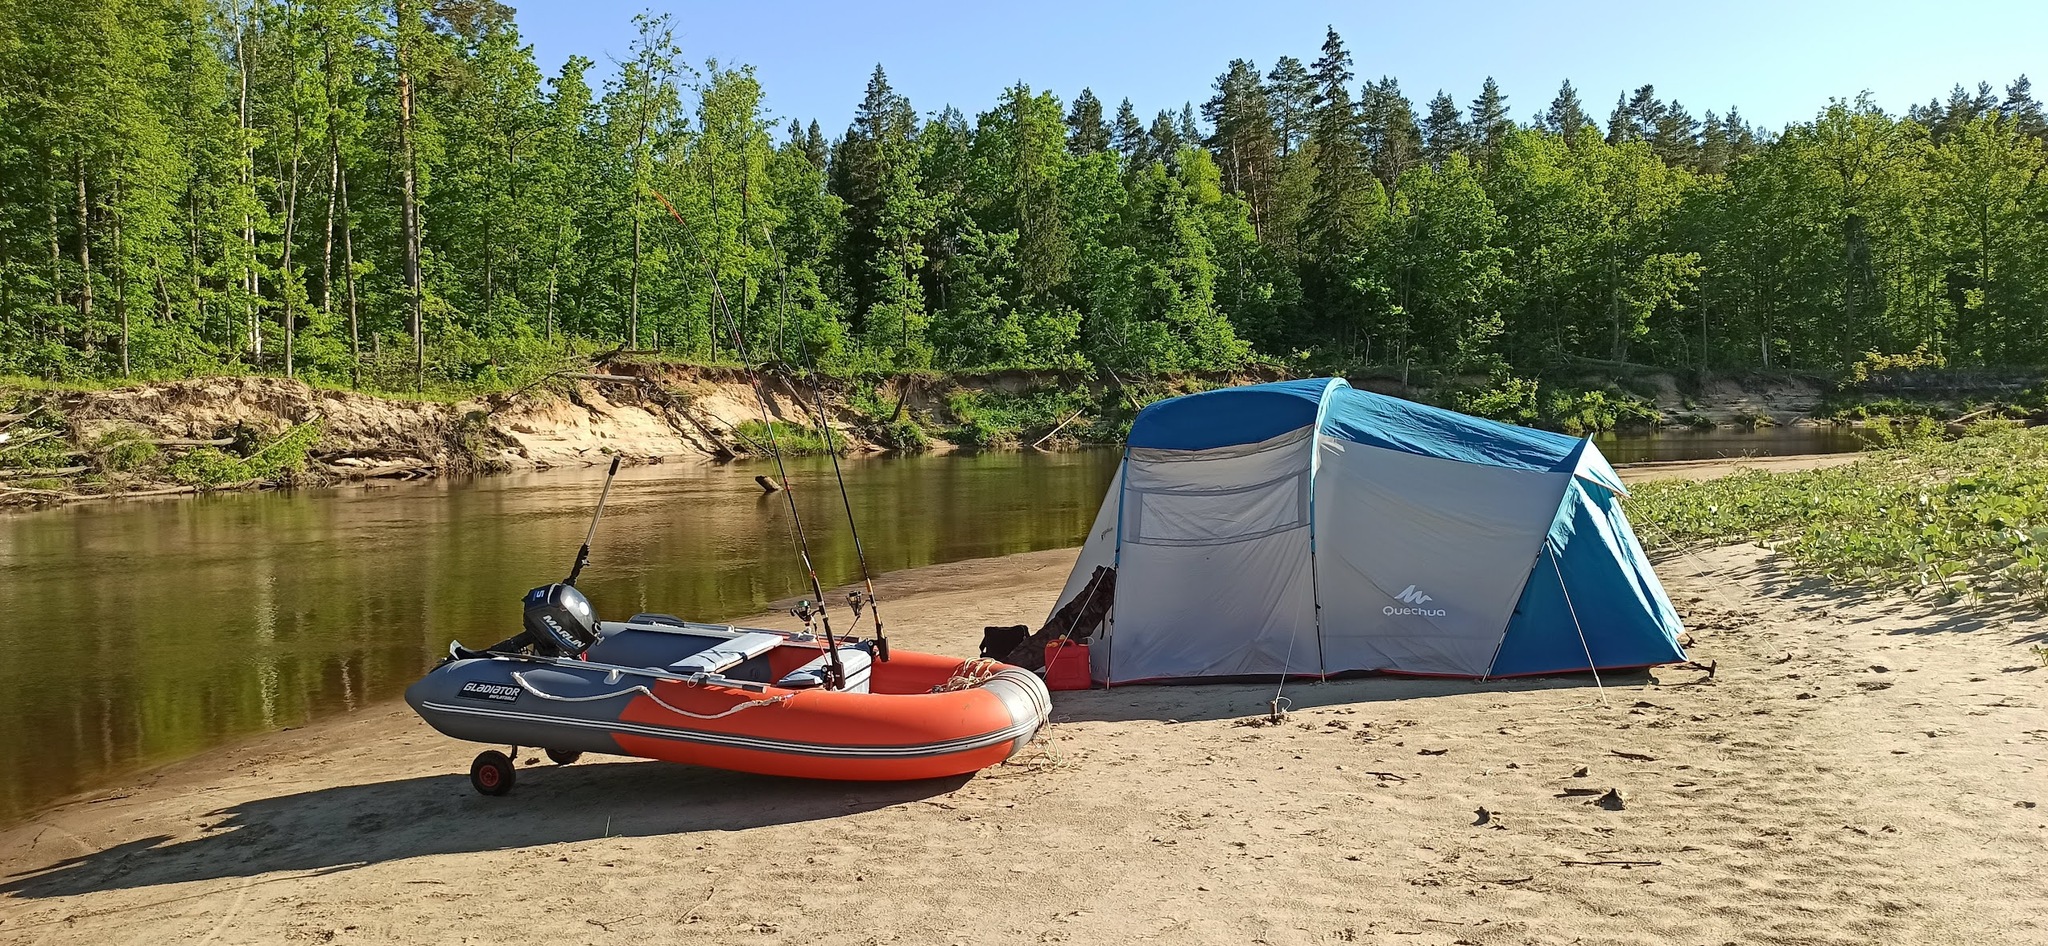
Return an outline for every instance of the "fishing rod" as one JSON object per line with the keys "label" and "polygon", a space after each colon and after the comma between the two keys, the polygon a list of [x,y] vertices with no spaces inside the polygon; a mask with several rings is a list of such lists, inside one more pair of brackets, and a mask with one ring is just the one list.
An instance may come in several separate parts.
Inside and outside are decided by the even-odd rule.
{"label": "fishing rod", "polygon": [[568,575],[562,583],[573,587],[584,568],[588,563],[592,542],[607,501],[608,495],[621,462],[621,457],[615,454],[612,458],[591,522]]}
{"label": "fishing rod", "polygon": [[[800,336],[796,343],[803,356],[803,366],[810,377],[817,414],[842,500],[865,589],[864,602],[873,615],[877,656],[885,663],[890,657],[878,600],[844,479],[826,410],[818,373],[805,340]],[[778,264],[779,301],[778,316],[780,321],[787,323],[787,272],[786,259],[780,252],[767,228],[763,225],[762,232]],[[864,599],[859,592],[848,597],[857,625]]]}
{"label": "fishing rod", "polygon": [[666,196],[650,187],[648,191],[659,200],[682,229],[705,264],[715,306],[724,317],[733,340],[735,349],[755,391],[769,440],[769,444],[788,503],[801,560],[818,601],[816,610],[800,605],[797,614],[808,626],[810,615],[815,614],[822,622],[831,672],[834,679],[833,688],[844,688],[846,675],[827,611],[821,584],[809,554],[806,535],[789,481],[765,389],[751,365],[739,327],[723,294],[715,269],[702,251],[694,232]]}
{"label": "fishing rod", "polygon": [[574,586],[589,561],[592,544],[622,458],[614,454],[590,523],[567,577],[559,583],[530,589],[523,597],[523,631],[480,652],[468,651],[458,643],[451,644],[450,659],[498,654],[516,654],[532,646],[545,656],[549,651],[574,656],[582,653],[597,642],[600,628],[587,600]]}

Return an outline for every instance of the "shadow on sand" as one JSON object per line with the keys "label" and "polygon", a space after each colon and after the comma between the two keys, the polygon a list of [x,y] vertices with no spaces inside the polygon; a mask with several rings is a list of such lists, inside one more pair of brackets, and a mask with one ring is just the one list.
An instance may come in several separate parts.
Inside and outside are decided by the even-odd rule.
{"label": "shadow on sand", "polygon": [[[1051,719],[1055,722],[1084,721],[1198,721],[1269,715],[1277,682],[1263,682],[1142,685],[1083,691],[1063,691],[1055,694]],[[1381,704],[1473,693],[1508,693],[1583,688],[1589,701],[1596,695],[1594,676],[1584,673],[1572,675],[1502,679],[1486,681],[1375,675],[1356,676],[1321,682],[1310,679],[1290,680],[1280,692],[1292,712],[1327,706]],[[1603,671],[1599,682],[1608,686],[1636,687],[1652,681],[1646,670]]]}
{"label": "shadow on sand", "polygon": [[162,834],[0,878],[0,894],[36,898],[292,871],[333,872],[419,856],[501,850],[614,836],[642,837],[801,823],[884,808],[950,792],[965,783],[966,777],[903,783],[836,783],[766,777],[673,765],[619,762],[521,768],[519,786],[507,797],[476,795],[465,775],[441,775],[329,788],[250,801],[208,813],[206,835],[174,843]]}

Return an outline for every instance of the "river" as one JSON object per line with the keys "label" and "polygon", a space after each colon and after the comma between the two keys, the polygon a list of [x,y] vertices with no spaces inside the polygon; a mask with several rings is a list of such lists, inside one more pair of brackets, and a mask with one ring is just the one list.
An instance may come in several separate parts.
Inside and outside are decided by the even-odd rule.
{"label": "river", "polygon": [[[0,516],[0,820],[11,820],[57,799],[254,732],[287,727],[391,699],[443,655],[451,638],[482,646],[517,630],[521,592],[564,575],[602,484],[600,471],[586,470],[409,484],[96,504]],[[606,617],[648,610],[712,619],[743,615],[808,591],[792,550],[786,502],[762,494],[752,479],[769,466],[683,463],[622,469],[581,586]],[[880,571],[1079,544],[1120,456],[1105,450],[1058,454],[1023,452],[848,460],[847,483],[873,569]],[[1602,443],[1614,461],[1852,450],[1856,442],[1796,428],[1751,434],[1674,432]],[[855,581],[858,571],[829,460],[792,460],[792,477],[821,581],[828,586]]]}

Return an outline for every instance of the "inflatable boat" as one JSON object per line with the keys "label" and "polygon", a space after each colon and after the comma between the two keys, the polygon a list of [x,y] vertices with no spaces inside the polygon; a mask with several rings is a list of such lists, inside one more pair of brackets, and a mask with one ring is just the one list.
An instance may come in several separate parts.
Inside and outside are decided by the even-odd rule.
{"label": "inflatable boat", "polygon": [[471,765],[472,784],[482,794],[503,794],[512,788],[517,747],[537,747],[559,764],[572,763],[584,752],[617,754],[768,775],[871,781],[923,779],[967,774],[1001,762],[1022,750],[1046,720],[1050,703],[1045,684],[1031,671],[984,659],[966,660],[888,648],[876,641],[826,640],[813,635],[690,622],[665,614],[639,614],[624,622],[599,622],[585,597],[570,584],[560,582],[527,593],[523,634],[482,652],[451,645],[450,657],[407,690],[406,701],[434,728],[457,739],[515,747],[512,754],[486,750]]}

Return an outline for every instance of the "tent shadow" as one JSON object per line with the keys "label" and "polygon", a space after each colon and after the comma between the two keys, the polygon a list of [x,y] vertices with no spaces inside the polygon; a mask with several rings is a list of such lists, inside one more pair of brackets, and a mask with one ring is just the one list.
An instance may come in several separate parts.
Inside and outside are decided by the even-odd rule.
{"label": "tent shadow", "polygon": [[522,769],[520,784],[509,797],[477,796],[463,774],[438,775],[329,788],[253,800],[207,813],[205,835],[173,843],[166,834],[145,838],[0,878],[0,895],[40,898],[292,871],[336,872],[427,855],[505,850],[607,837],[644,837],[800,823],[881,809],[950,792],[967,782],[967,777],[899,783],[837,783],[759,776],[674,765],[622,761]]}
{"label": "tent shadow", "polygon": [[[1062,691],[1054,694],[1052,722],[1204,721],[1269,715],[1276,687],[1275,681],[1225,683],[1213,682],[1167,685],[1133,685],[1104,689]],[[1565,689],[1585,689],[1588,700],[1594,697],[1595,683],[1591,673],[1487,680],[1411,677],[1381,674],[1335,678],[1327,682],[1296,680],[1288,682],[1281,693],[1292,711],[1361,704],[1385,704],[1474,693],[1504,694]],[[1652,681],[1649,672],[1641,670],[1602,672],[1600,682],[1605,685],[1636,687]]]}

